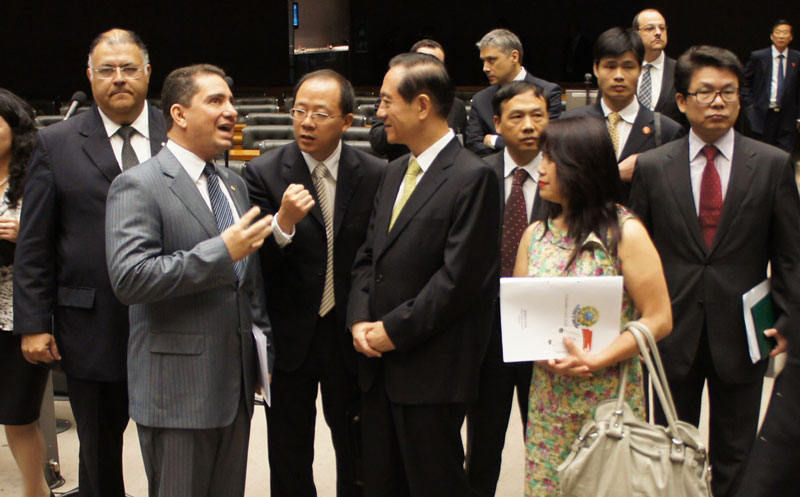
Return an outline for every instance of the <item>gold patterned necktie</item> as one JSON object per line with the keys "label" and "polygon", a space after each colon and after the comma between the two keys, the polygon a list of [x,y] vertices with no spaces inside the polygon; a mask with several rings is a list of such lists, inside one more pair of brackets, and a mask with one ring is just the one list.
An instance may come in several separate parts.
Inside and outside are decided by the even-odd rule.
{"label": "gold patterned necktie", "polygon": [[618,157],[619,153],[619,135],[617,127],[617,123],[621,120],[621,116],[618,113],[614,112],[607,115],[609,133],[614,147],[615,153]]}
{"label": "gold patterned necktie", "polygon": [[399,201],[395,206],[393,210],[389,226],[389,230],[390,232],[399,214],[402,210],[409,197],[410,197],[417,183],[417,177],[421,171],[420,166],[416,159],[411,159],[407,167],[403,182],[403,192]]}
{"label": "gold patterned necktie", "polygon": [[334,306],[335,302],[333,272],[333,208],[329,196],[325,178],[329,174],[329,170],[323,163],[319,163],[315,168],[313,174],[313,179],[320,208],[322,212],[325,225],[327,244],[327,256],[326,271],[323,294],[319,310],[319,316],[325,316]]}

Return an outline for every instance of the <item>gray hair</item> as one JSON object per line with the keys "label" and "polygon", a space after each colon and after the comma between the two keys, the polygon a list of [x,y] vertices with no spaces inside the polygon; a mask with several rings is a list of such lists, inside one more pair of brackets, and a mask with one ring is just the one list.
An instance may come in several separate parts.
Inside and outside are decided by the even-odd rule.
{"label": "gray hair", "polygon": [[135,44],[139,49],[142,56],[144,66],[145,74],[147,74],[147,66],[150,64],[149,53],[144,43],[136,33],[130,30],[115,28],[100,34],[90,44],[87,64],[89,68],[93,68],[92,59],[92,54],[94,50],[99,44],[104,42],[110,45],[125,44]]}
{"label": "gray hair", "polygon": [[522,63],[523,57],[523,50],[522,45],[518,37],[512,32],[506,29],[494,29],[482,37],[480,41],[475,44],[480,49],[488,47],[493,47],[497,48],[507,56],[510,56],[513,50],[517,50],[519,55],[519,62]]}

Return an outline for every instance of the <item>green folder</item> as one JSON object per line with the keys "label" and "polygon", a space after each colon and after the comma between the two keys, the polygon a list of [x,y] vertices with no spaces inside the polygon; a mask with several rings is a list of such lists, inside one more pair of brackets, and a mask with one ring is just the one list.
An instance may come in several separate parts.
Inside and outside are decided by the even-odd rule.
{"label": "green folder", "polygon": [[777,346],[777,342],[774,338],[765,336],[764,331],[774,327],[775,322],[774,311],[774,306],[771,295],[768,293],[750,308],[756,331],[756,337],[761,355],[762,359],[768,358],[770,352]]}

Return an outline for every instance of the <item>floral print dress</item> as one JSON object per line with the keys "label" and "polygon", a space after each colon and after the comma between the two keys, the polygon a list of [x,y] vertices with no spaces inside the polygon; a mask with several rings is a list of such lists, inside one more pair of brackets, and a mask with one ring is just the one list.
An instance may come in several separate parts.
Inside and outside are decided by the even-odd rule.
{"label": "floral print dress", "polygon": [[[526,454],[525,496],[556,496],[560,494],[560,486],[556,469],[570,452],[570,447],[584,423],[592,416],[595,407],[600,401],[617,396],[621,363],[597,372],[590,378],[574,377],[552,373],[534,362],[528,407],[528,417],[525,436]],[[582,244],[583,248],[569,268],[565,267],[575,243],[568,235],[548,222],[548,230],[543,237],[544,227],[542,222],[536,223],[528,252],[528,275],[535,277],[574,276],[605,276],[621,274],[621,260],[611,257],[599,237],[591,233]],[[629,360],[631,365],[626,390],[626,398],[637,415],[644,420],[644,402],[642,368],[637,356]],[[634,319],[636,312],[632,299],[623,289],[621,326]],[[620,226],[633,216],[624,206],[617,206],[617,212]]]}

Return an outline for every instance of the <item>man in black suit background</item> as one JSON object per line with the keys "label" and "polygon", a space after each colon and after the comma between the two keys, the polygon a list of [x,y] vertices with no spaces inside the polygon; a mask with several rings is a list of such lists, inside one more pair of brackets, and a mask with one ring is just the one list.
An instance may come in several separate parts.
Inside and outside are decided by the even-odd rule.
{"label": "man in black suit background", "polygon": [[460,432],[467,404],[476,398],[480,365],[488,343],[498,285],[500,198],[498,180],[491,168],[463,148],[446,122],[454,91],[443,63],[427,54],[402,54],[393,58],[382,85],[378,116],[384,120],[389,143],[405,143],[412,153],[390,163],[378,189],[367,237],[356,258],[347,317],[356,350],[360,352],[359,383],[362,390],[362,408],[365,496],[462,496],[471,494],[464,469],[464,455]]}
{"label": "man in black suit background", "polygon": [[[692,47],[678,59],[675,78],[678,104],[692,126],[688,136],[640,156],[631,191],[631,205],[646,226],[660,254],[672,302],[674,329],[659,345],[678,413],[682,420],[698,425],[703,387],[707,380],[710,405],[710,453],[713,495],[721,497],[731,496],[756,433],[766,360],[754,365],[750,360],[742,310],[742,295],[766,278],[768,264],[771,268],[771,294],[776,307],[776,323],[766,334],[780,338],[772,356],[787,348],[780,334],[794,333],[799,302],[796,285],[800,277],[800,228],[797,222],[800,201],[789,156],[783,151],[739,135],[732,128],[740,112],[739,93],[743,70],[734,53],[711,46]],[[657,405],[656,418],[664,425],[664,417]]]}
{"label": "man in black suit background", "polygon": [[745,112],[752,136],[757,139],[776,146],[791,153],[794,148],[800,128],[800,52],[787,48],[793,38],[791,23],[785,20],[779,20],[773,26],[771,35],[772,47],[752,52],[745,70],[745,79],[742,84],[747,88],[742,92],[742,100],[745,106]]}
{"label": "man in black suit background", "polygon": [[321,387],[324,416],[331,432],[337,463],[337,496],[342,497],[361,496],[356,469],[356,455],[351,425],[360,394],[356,377],[356,355],[345,322],[346,304],[350,289],[350,273],[356,253],[364,240],[376,190],[385,167],[383,161],[343,144],[341,136],[353,121],[354,92],[350,82],[332,70],[319,70],[306,75],[297,83],[294,93],[294,108],[290,110],[294,123],[295,142],[264,154],[247,164],[246,175],[251,202],[266,214],[274,214],[272,238],[267,240],[260,252],[268,306],[278,352],[271,388],[273,405],[267,409],[271,496],[310,497],[316,495],[312,470],[317,390]]}
{"label": "man in black suit background", "polygon": [[[380,155],[384,155],[391,161],[409,152],[409,148],[401,144],[391,144],[387,141],[385,128],[383,122],[379,121],[371,127],[369,134],[370,143],[373,149]],[[453,129],[456,134],[464,134],[467,126],[467,114],[465,105],[459,98],[454,97],[452,106],[447,118],[448,125]],[[410,52],[426,53],[435,57],[443,63],[445,62],[445,53],[442,45],[436,41],[431,39],[422,39],[417,42],[411,47]]]}
{"label": "man in black suit background", "polygon": [[502,149],[505,145],[502,137],[497,134],[494,123],[494,114],[491,100],[500,87],[513,81],[524,80],[540,86],[543,90],[548,104],[549,119],[557,119],[561,112],[561,100],[562,90],[558,85],[533,76],[522,66],[523,50],[521,42],[515,34],[505,29],[495,29],[486,34],[476,45],[480,51],[480,57],[483,62],[483,70],[492,85],[474,95],[471,105],[465,138],[466,147],[480,156],[486,156]]}
{"label": "man in black suit background", "polygon": [[673,140],[682,134],[680,124],[661,114],[657,124],[654,112],[640,104],[636,97],[637,84],[645,51],[642,40],[636,32],[631,29],[625,30],[615,26],[600,35],[594,45],[594,72],[602,94],[600,100],[592,105],[573,109],[565,113],[564,117],[591,116],[604,120],[615,148],[624,189],[624,198],[627,199],[630,182],[635,168],[637,155]]}
{"label": "man in black suit background", "polygon": [[151,72],[147,49],[139,37],[131,31],[113,29],[98,36],[91,44],[87,72],[95,104],[87,111],[61,123],[47,127],[40,132],[26,181],[25,199],[15,263],[14,296],[15,333],[23,334],[22,345],[25,356],[31,362],[60,360],[66,374],[70,400],[80,440],[79,465],[79,484],[81,497],[123,497],[124,491],[122,468],[122,436],[128,421],[128,401],[126,379],[126,351],[128,336],[128,310],[113,295],[105,263],[105,223],[106,197],[112,180],[124,170],[156,154],[166,140],[163,117],[145,101]]}
{"label": "man in black suit background", "polygon": [[[538,167],[541,160],[539,149],[539,138],[548,124],[547,103],[541,88],[527,81],[514,81],[500,88],[493,98],[495,128],[507,145],[502,151],[484,158],[498,176],[503,204],[501,246],[501,277],[512,276],[518,247],[523,231],[536,217],[541,201],[538,195]],[[499,308],[496,307],[489,346],[481,366],[478,399],[470,404],[467,411],[467,442],[466,471],[475,496],[490,497],[494,495],[500,471],[502,454],[515,388],[523,427],[523,438],[527,416],[527,406],[532,370],[532,362],[503,363]]]}
{"label": "man in black suit background", "polygon": [[675,59],[666,56],[665,49],[668,41],[667,24],[661,13],[654,9],[647,9],[638,13],[633,20],[633,27],[642,39],[645,51],[644,62],[638,81],[637,94],[640,104],[652,111],[659,112],[679,123],[684,119],[678,108],[675,99],[674,79]]}

